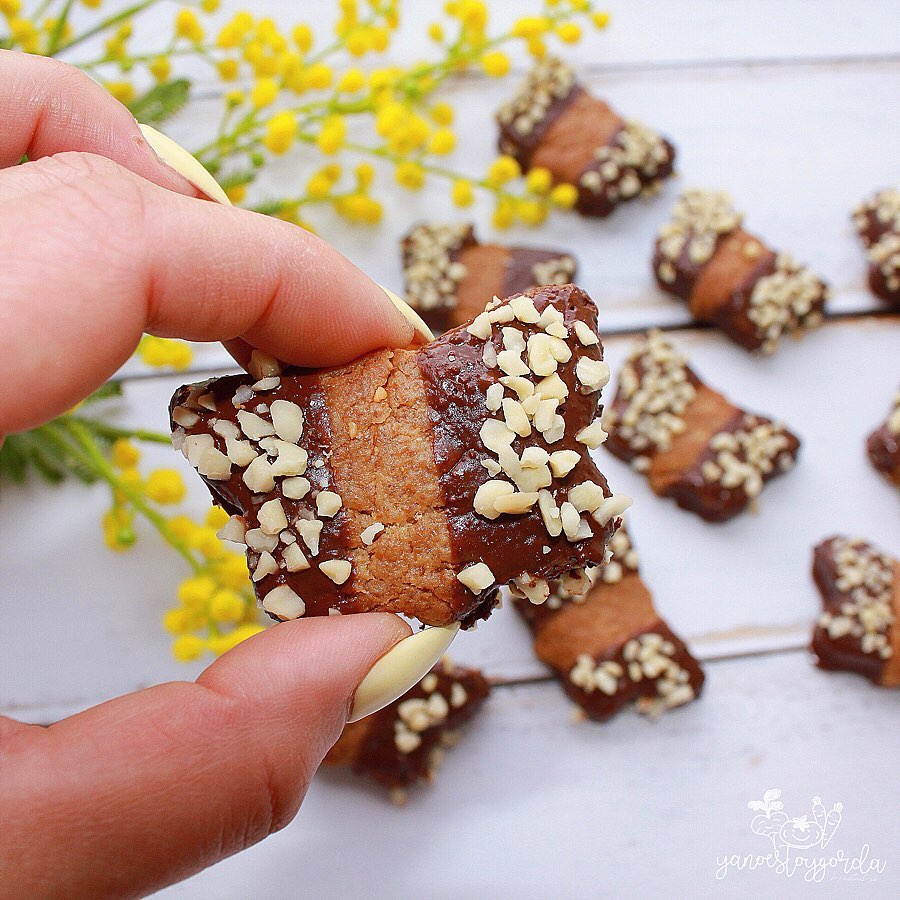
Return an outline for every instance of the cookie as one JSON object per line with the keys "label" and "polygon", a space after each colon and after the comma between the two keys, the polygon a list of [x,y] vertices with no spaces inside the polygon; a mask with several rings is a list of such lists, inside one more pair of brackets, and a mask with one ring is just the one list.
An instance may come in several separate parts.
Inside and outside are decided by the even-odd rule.
{"label": "cookie", "polygon": [[458,738],[460,727],[479,711],[490,692],[490,685],[480,670],[457,667],[444,659],[415,686],[383,709],[359,721],[346,726],[341,736],[323,760],[326,766],[348,766],[358,775],[369,777],[392,790],[392,796],[398,803],[405,799],[403,789],[432,780],[447,748],[453,746]]}
{"label": "cookie", "polygon": [[549,582],[575,569],[600,562],[627,498],[613,495],[588,453],[606,437],[596,416],[600,391],[610,377],[596,330],[597,309],[584,291],[570,285],[539,288],[493,304],[475,320],[418,349],[377,351],[339,368],[312,372],[272,367],[180,388],[170,404],[174,442],[203,478],[217,503],[232,515],[221,536],[246,544],[249,570],[262,607],[275,619],[381,610],[402,613],[434,626],[460,621],[464,628],[491,614],[500,586],[513,581],[537,595],[549,596]]}
{"label": "cookie", "polygon": [[401,244],[407,301],[435,331],[441,332],[466,322],[484,310],[486,301],[496,296],[507,297],[537,286],[569,283],[575,280],[576,264],[573,256],[558,250],[524,247],[511,247],[477,242],[472,225],[419,224],[406,235]]}
{"label": "cookie", "polygon": [[818,666],[828,670],[841,670],[858,673],[879,686],[900,687],[900,628],[896,627],[900,606],[900,562],[862,539],[836,536],[827,539],[813,549],[813,578],[821,594],[823,611],[814,629],[811,648],[818,658]]}
{"label": "cookie", "polygon": [[701,667],[683,642],[654,609],[651,595],[638,572],[638,558],[623,524],[610,541],[608,562],[602,567],[588,570],[582,579],[570,578],[559,584],[549,601],[541,605],[532,604],[526,597],[513,590],[513,604],[532,630],[536,655],[555,672],[568,696],[592,719],[605,721],[632,702],[640,712],[654,716],[698,698],[705,678]]}
{"label": "cookie", "polygon": [[638,341],[620,371],[615,398],[604,414],[603,424],[610,434],[605,448],[646,476],[651,488],[657,495],[674,499],[679,506],[710,522],[721,522],[734,517],[756,501],[767,481],[793,468],[801,442],[787,427],[768,417],[743,410],[703,383],[660,331],[655,331]]}
{"label": "cookie", "polygon": [[575,207],[582,215],[606,217],[621,203],[658,192],[661,182],[672,174],[676,150],[669,141],[639,122],[624,119],[604,101],[594,97],[577,83],[572,69],[560,59],[547,57],[537,63],[512,99],[501,107],[497,114],[500,152],[514,157],[523,169],[544,168],[550,171],[555,183],[568,183],[577,187],[578,195]]}
{"label": "cookie", "polygon": [[821,324],[829,287],[806,267],[799,264],[788,254],[774,251],[761,240],[742,228],[743,215],[735,210],[727,193],[691,189],[684,193],[676,204],[672,220],[659,230],[652,261],[653,274],[661,289],[688,302],[691,313],[696,320],[714,325],[741,347],[767,354],[774,352],[784,334],[796,335]]}

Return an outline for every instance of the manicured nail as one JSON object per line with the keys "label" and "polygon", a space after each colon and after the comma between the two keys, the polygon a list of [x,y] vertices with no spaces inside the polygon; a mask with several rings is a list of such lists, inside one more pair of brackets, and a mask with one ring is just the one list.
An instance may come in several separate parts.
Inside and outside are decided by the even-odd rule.
{"label": "manicured nail", "polygon": [[459,623],[448,626],[431,627],[413,634],[397,643],[377,661],[358,687],[348,721],[352,723],[376,712],[395,700],[419,682],[444,654],[459,631]]}
{"label": "manicured nail", "polygon": [[434,340],[434,335],[428,326],[422,319],[415,310],[396,294],[383,286],[379,285],[387,295],[395,306],[413,326],[419,339],[414,341],[414,344],[428,343]]}
{"label": "manicured nail", "polygon": [[139,124],[140,130],[151,147],[161,159],[165,163],[185,178],[200,191],[208,196],[209,198],[225,205],[232,205],[224,191],[209,172],[187,151],[167,136],[148,125]]}

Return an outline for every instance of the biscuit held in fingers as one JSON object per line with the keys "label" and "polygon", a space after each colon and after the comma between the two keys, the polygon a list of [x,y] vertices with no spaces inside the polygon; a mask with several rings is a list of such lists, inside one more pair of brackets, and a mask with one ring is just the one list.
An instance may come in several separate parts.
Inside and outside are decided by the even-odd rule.
{"label": "biscuit held in fingers", "polygon": [[602,559],[620,507],[588,454],[605,436],[595,416],[600,392],[609,377],[596,331],[596,307],[583,291],[570,285],[537,289],[495,304],[472,322],[417,350],[389,350],[371,353],[346,366],[313,372],[278,368],[270,359],[247,375],[221,378],[178,390],[171,407],[174,442],[205,480],[215,500],[234,516],[222,535],[246,545],[250,570],[262,607],[277,619],[375,610],[400,612],[436,626],[459,621],[465,628],[491,613],[499,586],[514,580],[537,597],[549,595],[548,579]]}
{"label": "biscuit held in fingers", "polygon": [[604,217],[610,214],[619,203],[657,192],[662,181],[672,174],[675,150],[671,143],[639,122],[624,120],[603,101],[593,97],[577,83],[571,68],[560,60],[548,57],[536,63],[514,98],[500,108],[497,117],[500,133],[498,145],[501,152],[515,158],[523,169],[545,168],[551,172],[554,182],[574,184],[578,192],[575,208],[584,215]]}
{"label": "biscuit held in fingers", "polygon": [[800,446],[799,439],[782,424],[739,408],[708,386],[688,367],[686,359],[657,330],[636,343],[619,374],[616,395],[604,414],[604,426],[609,432],[606,448],[646,476],[655,494],[674,499],[680,507],[696,513],[708,521],[722,522],[738,514],[757,499],[767,481],[792,468]]}
{"label": "biscuit held in fingers", "polygon": [[900,488],[900,390],[895,396],[893,406],[887,418],[882,425],[869,435],[866,446],[868,455],[872,465],[892,483]]}
{"label": "biscuit held in fingers", "polygon": [[445,749],[453,745],[458,736],[458,729],[476,714],[489,694],[490,685],[479,670],[454,666],[445,658],[416,684],[388,706],[364,720],[347,725],[338,741],[325,758],[325,766],[350,766],[355,773],[367,776],[392,789],[401,789],[432,779],[441,761]]}
{"label": "biscuit held in fingers", "polygon": [[536,607],[524,595],[513,592],[514,606],[533,631],[535,655],[554,670],[566,692],[591,719],[606,720],[632,702],[640,712],[654,716],[698,698],[705,677],[699,663],[654,609],[651,595],[638,573],[638,559],[623,524],[611,538],[609,559],[602,567],[590,569],[581,576],[561,580],[548,602]]}
{"label": "biscuit held in fingers", "polygon": [[856,208],[853,214],[853,221],[862,242],[866,248],[869,264],[868,283],[873,293],[892,306],[900,306],[900,189],[891,188],[879,192]]}
{"label": "biscuit held in fingers", "polygon": [[484,310],[486,301],[494,297],[506,297],[538,286],[569,283],[575,280],[576,264],[572,256],[561,251],[528,247],[511,247],[477,242],[472,225],[421,224],[413,228],[401,242],[407,299],[438,332],[463,324]]}
{"label": "biscuit held in fingers", "polygon": [[854,671],[881,686],[900,687],[900,628],[897,623],[900,615],[900,562],[862,539],[837,536],[825,540],[813,549],[813,578],[821,594],[823,611],[813,633],[812,648],[822,669]]}
{"label": "biscuit held in fingers", "polygon": [[732,340],[745,348],[770,353],[776,349],[783,333],[796,334],[821,324],[828,286],[785,253],[777,253],[741,227],[742,215],[735,211],[727,194],[692,189],[681,196],[675,207],[673,219],[661,228],[655,246],[652,266],[657,283],[664,291],[686,300],[695,319],[716,325]]}

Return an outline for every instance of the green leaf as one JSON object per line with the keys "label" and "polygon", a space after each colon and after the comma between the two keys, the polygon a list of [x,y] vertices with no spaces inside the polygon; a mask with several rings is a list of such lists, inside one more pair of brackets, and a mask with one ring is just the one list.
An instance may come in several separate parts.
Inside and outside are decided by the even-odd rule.
{"label": "green leaf", "polygon": [[21,435],[9,435],[0,448],[0,476],[6,477],[17,483],[23,483],[26,478],[28,463],[27,455],[23,451],[23,441]]}
{"label": "green leaf", "polygon": [[256,206],[252,207],[252,211],[265,215],[275,216],[284,210],[287,201],[276,201],[264,201]]}
{"label": "green leaf", "polygon": [[82,404],[87,405],[114,397],[119,397],[123,395],[123,390],[121,382],[115,381],[108,381],[84,400]]}
{"label": "green leaf", "polygon": [[252,183],[257,176],[257,173],[251,170],[242,170],[228,174],[219,180],[221,187],[226,190],[235,187]]}
{"label": "green leaf", "polygon": [[162,123],[173,116],[185,105],[189,96],[190,84],[189,80],[181,78],[158,84],[129,104],[129,108],[132,113],[140,122],[154,126]]}

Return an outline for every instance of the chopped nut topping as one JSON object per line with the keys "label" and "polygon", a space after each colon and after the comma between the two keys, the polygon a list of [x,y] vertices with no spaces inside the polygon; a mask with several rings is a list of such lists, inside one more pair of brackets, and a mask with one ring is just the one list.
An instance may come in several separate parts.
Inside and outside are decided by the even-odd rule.
{"label": "chopped nut topping", "polygon": [[895,621],[892,601],[893,593],[894,561],[861,539],[842,538],[833,539],[832,548],[835,570],[834,588],[846,597],[838,613],[824,612],[817,622],[834,641],[849,635],[857,641],[861,652],[868,655],[876,655],[885,660],[892,656],[890,633]]}
{"label": "chopped nut topping", "polygon": [[479,594],[491,586],[495,581],[493,573],[487,565],[480,562],[467,567],[457,574],[457,579],[474,594]]}
{"label": "chopped nut topping", "polygon": [[599,338],[582,320],[576,320],[573,325],[575,334],[579,341],[584,346],[590,346],[599,344]]}
{"label": "chopped nut topping", "polygon": [[258,528],[245,530],[245,544],[252,550],[259,552],[265,551],[270,552],[274,551],[278,544],[278,540],[277,536],[265,533],[261,528]]}
{"label": "chopped nut topping", "polygon": [[304,419],[303,411],[295,402],[278,399],[271,404],[271,414],[274,430],[278,437],[291,444],[296,444],[300,439],[303,433]]}
{"label": "chopped nut topping", "polygon": [[342,508],[342,499],[337,493],[327,490],[319,492],[316,497],[316,506],[318,514],[324,517],[333,517]]}
{"label": "chopped nut topping", "polygon": [[565,477],[577,465],[581,458],[577,452],[570,450],[563,450],[559,451],[555,451],[549,455],[549,463],[554,477]]}
{"label": "chopped nut topping", "polygon": [[685,431],[684,413],[697,394],[689,378],[686,360],[670,345],[660,331],[652,331],[633,348],[619,376],[619,394],[625,401],[625,408],[619,413],[608,410],[607,422],[617,425],[617,434],[632,450],[653,452],[669,448],[673,436]]}
{"label": "chopped nut topping", "polygon": [[323,526],[322,521],[315,519],[298,519],[295,523],[295,527],[298,533],[306,545],[311,555],[316,556],[319,551],[319,544],[320,536]]}
{"label": "chopped nut topping", "polygon": [[368,526],[361,532],[360,537],[365,546],[370,546],[381,532],[385,530],[385,526],[379,522],[375,522]]}
{"label": "chopped nut topping", "polygon": [[275,485],[273,468],[264,454],[261,454],[248,465],[243,474],[242,479],[247,487],[255,493],[267,493],[273,490]]}
{"label": "chopped nut topping", "polygon": [[258,415],[245,410],[239,410],[237,413],[237,420],[244,435],[252,440],[258,441],[263,438],[275,434],[275,430],[273,424],[267,421]]}
{"label": "chopped nut topping", "polygon": [[287,527],[288,521],[281,503],[279,499],[272,499],[262,504],[258,513],[258,519],[263,532],[269,535],[276,535]]}
{"label": "chopped nut topping", "polygon": [[[572,281],[576,268],[575,260],[570,255],[561,255],[561,256],[536,263],[532,266],[532,282],[537,285],[563,285]],[[522,321],[539,321],[536,314],[534,320],[520,319]]]}
{"label": "chopped nut topping", "polygon": [[189,428],[195,425],[199,420],[199,416],[195,413],[183,406],[178,406],[173,409],[172,418],[175,423],[185,428]]}
{"label": "chopped nut topping", "polygon": [[284,620],[297,619],[305,613],[305,603],[288,585],[281,585],[270,591],[262,600],[262,605],[265,610]]}
{"label": "chopped nut topping", "polygon": [[319,569],[331,580],[336,584],[340,585],[345,583],[350,576],[352,569],[352,565],[350,561],[346,560],[329,560],[319,564]]}
{"label": "chopped nut topping", "polygon": [[607,363],[586,357],[580,357],[576,364],[576,376],[581,383],[583,393],[591,393],[601,390],[610,381],[610,369]]}
{"label": "chopped nut topping", "polygon": [[245,544],[246,524],[243,518],[236,515],[232,515],[225,524],[221,527],[217,533],[218,539],[236,543]]}
{"label": "chopped nut topping", "polygon": [[602,528],[616,516],[621,516],[623,512],[632,505],[632,499],[626,495],[622,494],[614,494],[613,496],[603,499],[598,506],[592,513],[594,519]]}
{"label": "chopped nut topping", "polygon": [[590,449],[596,449],[607,439],[608,435],[604,429],[600,419],[596,419],[589,425],[584,428],[576,434],[576,440],[584,444]]}
{"label": "chopped nut topping", "polygon": [[540,605],[544,603],[550,595],[550,587],[546,579],[542,578],[524,572],[512,580],[515,589],[516,589],[533,604]]}
{"label": "chopped nut topping", "polygon": [[282,558],[284,561],[287,572],[294,572],[303,571],[309,569],[310,565],[305,555],[302,551],[298,543],[294,542],[289,544],[282,553]]}
{"label": "chopped nut topping", "polygon": [[[537,125],[543,121],[552,103],[569,95],[575,84],[574,75],[570,67],[557,58],[544,57],[531,70],[513,98],[498,109],[497,118],[502,125],[511,125],[519,137],[530,135]],[[506,153],[513,152],[516,147],[504,145],[500,148]]]}
{"label": "chopped nut topping", "polygon": [[266,392],[274,389],[280,386],[281,377],[275,376],[269,376],[254,383],[251,387],[256,392]]}
{"label": "chopped nut topping", "polygon": [[248,366],[248,370],[253,377],[259,380],[272,376],[279,376],[281,373],[281,367],[277,360],[261,351],[254,349],[251,354],[251,356]]}
{"label": "chopped nut topping", "polygon": [[465,244],[475,240],[469,225],[436,225],[422,224],[412,229],[404,241],[404,265],[407,297],[415,308],[426,311],[441,308],[455,307],[459,283],[466,277],[466,266],[453,258]]}
{"label": "chopped nut topping", "polygon": [[252,578],[253,583],[258,582],[264,577],[268,575],[273,574],[278,571],[278,566],[273,556],[267,551],[263,551],[260,555],[257,565],[253,573]]}
{"label": "chopped nut topping", "polygon": [[[736,212],[728,194],[695,189],[687,191],[677,201],[673,213],[673,219],[659,230],[659,249],[662,256],[672,262],[676,262],[686,249],[692,263],[700,265],[711,259],[720,236],[730,233],[741,226],[742,216]],[[661,279],[667,281],[660,272]]]}
{"label": "chopped nut topping", "polygon": [[281,484],[282,492],[287,499],[301,499],[308,493],[311,488],[310,482],[304,477],[290,477],[284,479]]}

